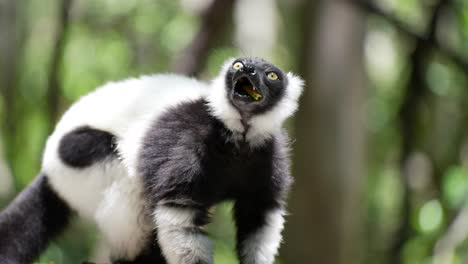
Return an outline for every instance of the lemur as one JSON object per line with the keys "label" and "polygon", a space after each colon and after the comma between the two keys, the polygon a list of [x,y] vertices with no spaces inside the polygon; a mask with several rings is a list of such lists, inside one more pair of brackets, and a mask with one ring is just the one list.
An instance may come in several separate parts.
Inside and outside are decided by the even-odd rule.
{"label": "lemur", "polygon": [[274,65],[260,58],[241,58],[227,60],[216,78],[208,83],[177,74],[159,74],[105,84],[79,100],[67,110],[46,142],[41,171],[35,179],[0,215],[0,264],[31,263],[47,247],[48,243],[65,229],[72,215],[76,214],[95,223],[110,248],[112,263],[213,264],[212,243],[203,228],[210,220],[209,209],[222,201],[233,201],[233,216],[237,230],[237,252],[241,264],[272,264],[280,244],[285,212],[285,199],[292,180],[289,169],[288,138],[282,127],[283,122],[296,111],[304,82],[293,73],[285,73]]}

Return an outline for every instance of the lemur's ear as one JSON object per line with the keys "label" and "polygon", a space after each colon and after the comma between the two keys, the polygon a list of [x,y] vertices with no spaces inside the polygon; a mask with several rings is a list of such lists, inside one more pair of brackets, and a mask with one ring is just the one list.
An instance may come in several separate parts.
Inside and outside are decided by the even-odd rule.
{"label": "lemur's ear", "polygon": [[287,75],[288,81],[288,85],[286,89],[287,96],[294,100],[297,100],[302,93],[304,85],[304,80],[302,79],[298,76],[291,72],[288,72]]}

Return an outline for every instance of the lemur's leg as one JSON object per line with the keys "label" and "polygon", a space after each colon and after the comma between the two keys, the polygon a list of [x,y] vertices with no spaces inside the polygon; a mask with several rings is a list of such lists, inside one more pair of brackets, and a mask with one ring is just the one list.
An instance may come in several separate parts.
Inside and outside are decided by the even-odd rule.
{"label": "lemur's leg", "polygon": [[169,264],[208,264],[213,263],[212,254],[212,243],[205,233],[203,232],[202,227],[208,223],[208,213],[206,209],[201,209],[192,207],[176,205],[169,203],[159,203],[156,207],[154,214],[154,220],[156,225],[158,242]]}
{"label": "lemur's leg", "polygon": [[241,264],[273,264],[282,238],[281,233],[283,228],[284,220],[283,216],[285,211],[278,206],[266,206],[265,204],[256,202],[254,198],[249,200],[237,201],[234,208],[234,216],[237,228],[237,249],[239,258]]}
{"label": "lemur's leg", "polygon": [[156,235],[152,235],[147,248],[142,251],[135,259],[131,260],[117,260],[112,262],[112,264],[167,264],[167,262],[164,258],[161,252],[161,250],[157,242]]}
{"label": "lemur's leg", "polygon": [[64,201],[53,191],[45,175],[39,175],[5,210],[0,213],[0,263],[5,264],[32,263],[47,245],[49,241],[61,232],[66,227],[71,214],[71,211]]}

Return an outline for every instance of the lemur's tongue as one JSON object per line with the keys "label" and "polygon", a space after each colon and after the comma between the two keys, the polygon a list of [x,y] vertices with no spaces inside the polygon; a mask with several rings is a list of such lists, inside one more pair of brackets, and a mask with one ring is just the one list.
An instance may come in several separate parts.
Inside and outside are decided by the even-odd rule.
{"label": "lemur's tongue", "polygon": [[244,77],[239,79],[236,85],[238,89],[238,92],[245,95],[245,96],[249,96],[251,98],[256,101],[260,100],[262,98],[262,94],[258,91],[248,78]]}

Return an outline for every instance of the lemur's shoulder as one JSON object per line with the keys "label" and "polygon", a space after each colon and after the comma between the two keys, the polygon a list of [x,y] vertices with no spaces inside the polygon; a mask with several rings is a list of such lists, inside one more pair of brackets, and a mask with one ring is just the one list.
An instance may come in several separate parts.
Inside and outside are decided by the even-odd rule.
{"label": "lemur's shoulder", "polygon": [[221,133],[230,133],[225,127],[222,122],[210,114],[209,108],[207,102],[203,97],[199,99],[183,102],[168,108],[156,119],[152,120],[145,132],[142,139],[140,152],[144,152],[147,149],[156,150],[160,153],[165,151],[169,151],[175,147],[179,148],[196,149],[201,152],[206,144],[215,142],[223,138]]}

